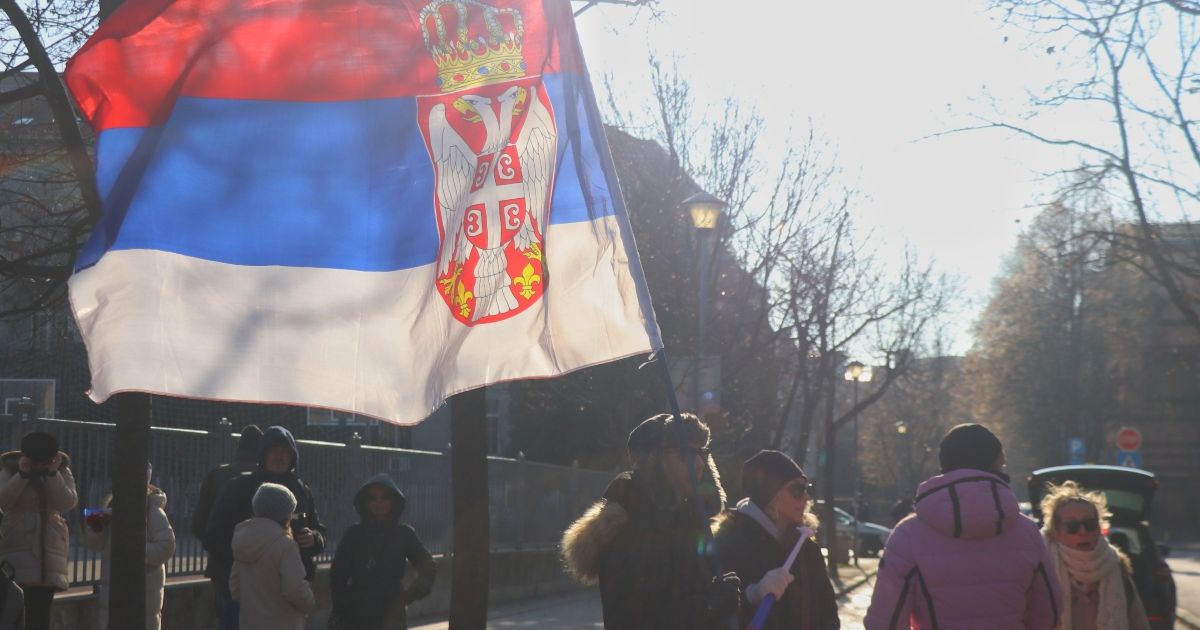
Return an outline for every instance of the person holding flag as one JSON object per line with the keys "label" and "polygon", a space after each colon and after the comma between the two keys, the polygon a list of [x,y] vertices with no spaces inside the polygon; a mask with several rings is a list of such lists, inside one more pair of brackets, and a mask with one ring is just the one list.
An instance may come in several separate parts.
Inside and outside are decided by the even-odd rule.
{"label": "person holding flag", "polygon": [[[716,542],[724,567],[737,574],[744,586],[741,617],[743,628],[747,625],[769,594],[775,601],[759,630],[832,630],[840,627],[834,591],[826,572],[825,561],[815,540],[801,541],[817,530],[818,521],[811,508],[810,484],[803,470],[786,453],[764,449],[746,461],[742,468],[742,487],[748,496],[718,518]],[[798,557],[790,556],[794,561],[788,566],[789,551],[800,545]]]}
{"label": "person holding flag", "polygon": [[[733,574],[712,578],[710,547],[704,544],[707,524],[697,514],[686,456],[694,459],[704,517],[712,517],[724,510],[725,498],[717,470],[709,452],[710,430],[698,417],[687,413],[676,416],[661,413],[642,422],[630,433],[627,445],[634,469],[617,475],[599,501],[565,531],[561,548],[567,568],[577,579],[588,584],[599,584],[605,628],[616,630],[701,630],[720,627],[739,606],[739,581]],[[687,445],[682,445],[675,422],[682,421]]]}

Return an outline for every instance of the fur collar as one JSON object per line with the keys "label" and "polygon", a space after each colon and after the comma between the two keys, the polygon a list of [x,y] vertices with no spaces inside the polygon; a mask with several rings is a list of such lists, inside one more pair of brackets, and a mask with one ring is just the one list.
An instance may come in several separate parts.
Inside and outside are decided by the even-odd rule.
{"label": "fur collar", "polygon": [[629,520],[628,512],[618,502],[602,499],[594,504],[564,532],[561,547],[562,558],[567,571],[583,584],[592,585],[598,583],[599,573],[598,562],[601,550],[614,539],[618,532]]}

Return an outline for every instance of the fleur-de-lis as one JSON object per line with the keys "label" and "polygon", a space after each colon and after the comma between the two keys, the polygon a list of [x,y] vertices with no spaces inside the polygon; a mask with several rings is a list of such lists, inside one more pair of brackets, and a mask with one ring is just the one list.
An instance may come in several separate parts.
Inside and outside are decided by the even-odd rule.
{"label": "fleur-de-lis", "polygon": [[455,303],[459,308],[461,317],[469,318],[471,313],[471,306],[469,302],[474,296],[472,292],[466,290],[465,284],[461,283],[457,283],[457,295],[455,299]]}
{"label": "fleur-de-lis", "polygon": [[522,297],[528,300],[533,296],[534,292],[532,285],[541,282],[541,276],[536,274],[532,264],[527,264],[522,271],[522,276],[513,278],[512,279],[513,284],[522,286],[522,288],[519,293]]}

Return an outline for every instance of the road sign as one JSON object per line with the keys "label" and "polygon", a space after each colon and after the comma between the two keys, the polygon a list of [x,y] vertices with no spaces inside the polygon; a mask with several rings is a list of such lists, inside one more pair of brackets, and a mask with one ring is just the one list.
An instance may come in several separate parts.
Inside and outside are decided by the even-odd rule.
{"label": "road sign", "polygon": [[1086,451],[1084,439],[1076,437],[1068,439],[1068,465],[1083,465]]}
{"label": "road sign", "polygon": [[1142,442],[1142,435],[1136,428],[1130,427],[1122,427],[1118,432],[1116,440],[1116,444],[1119,450],[1124,451],[1138,451]]}
{"label": "road sign", "polygon": [[1120,466],[1132,468],[1142,468],[1142,457],[1140,452],[1134,451],[1118,451],[1117,456],[1117,465]]}

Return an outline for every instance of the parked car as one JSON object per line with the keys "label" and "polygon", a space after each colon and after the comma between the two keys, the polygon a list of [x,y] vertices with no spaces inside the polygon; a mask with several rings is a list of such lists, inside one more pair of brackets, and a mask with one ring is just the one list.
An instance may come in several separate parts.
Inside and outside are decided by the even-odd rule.
{"label": "parked car", "polygon": [[[864,557],[873,557],[879,555],[891,533],[891,529],[875,523],[859,521],[846,511],[835,506],[836,531],[839,537],[845,539],[851,539],[857,532],[857,555]],[[823,515],[823,502],[817,501],[813,508],[819,517]]]}
{"label": "parked car", "polygon": [[1133,569],[1133,581],[1144,604],[1151,627],[1155,630],[1174,628],[1176,601],[1176,587],[1171,570],[1164,559],[1170,551],[1168,547],[1155,543],[1152,537],[1149,519],[1157,482],[1154,474],[1140,469],[1099,465],[1076,465],[1047,468],[1034,471],[1027,480],[1034,518],[1041,522],[1044,518],[1040,510],[1040,502],[1048,482],[1058,484],[1071,479],[1089,490],[1100,491],[1106,496],[1109,510],[1112,514],[1109,530],[1105,533],[1110,543],[1124,551],[1130,558]]}

